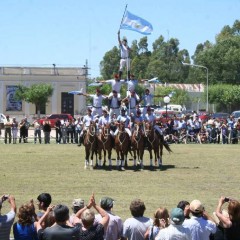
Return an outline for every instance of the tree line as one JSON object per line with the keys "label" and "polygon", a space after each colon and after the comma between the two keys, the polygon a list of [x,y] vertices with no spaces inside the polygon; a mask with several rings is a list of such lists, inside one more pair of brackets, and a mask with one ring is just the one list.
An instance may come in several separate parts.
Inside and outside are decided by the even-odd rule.
{"label": "tree line", "polygon": [[[182,62],[195,64],[196,65],[201,65],[207,68],[209,74],[208,78],[209,86],[209,103],[216,104],[217,110],[222,110],[231,111],[240,108],[240,58],[240,21],[236,19],[232,26],[227,25],[223,27],[218,35],[217,33],[214,44],[207,40],[203,43],[197,45],[193,56],[190,57],[187,49],[179,49],[180,41],[176,38],[171,38],[166,41],[162,35],[153,42],[151,51],[149,50],[148,37],[142,37],[139,41],[135,40],[131,43],[131,70],[138,79],[149,79],[156,77],[163,82],[172,83],[184,83],[188,84],[199,83],[206,85],[206,71],[201,68],[182,65]],[[118,72],[120,53],[118,46],[114,46],[112,49],[106,52],[100,64],[100,71],[103,79],[111,79],[114,74]],[[184,93],[184,97],[177,97],[176,103],[187,100]],[[206,99],[206,96],[202,95],[203,99]],[[158,89],[158,92],[165,91]]]}

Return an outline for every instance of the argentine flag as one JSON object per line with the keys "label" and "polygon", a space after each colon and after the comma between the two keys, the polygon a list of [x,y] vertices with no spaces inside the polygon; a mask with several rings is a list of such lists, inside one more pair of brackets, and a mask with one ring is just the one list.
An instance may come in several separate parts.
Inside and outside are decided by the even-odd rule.
{"label": "argentine flag", "polygon": [[153,30],[153,28],[151,24],[145,20],[137,16],[132,14],[128,11],[126,11],[126,13],[121,24],[120,28],[123,29],[135,31],[145,35],[150,35]]}

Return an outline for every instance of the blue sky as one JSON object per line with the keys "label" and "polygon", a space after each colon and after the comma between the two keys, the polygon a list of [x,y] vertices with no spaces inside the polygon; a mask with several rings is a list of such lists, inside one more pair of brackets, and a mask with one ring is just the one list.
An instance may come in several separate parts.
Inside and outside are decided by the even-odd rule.
{"label": "blue sky", "polygon": [[[153,33],[148,36],[149,48],[151,50],[152,44],[160,35],[164,36],[166,40],[172,37],[177,38],[180,42],[180,49],[186,48],[192,56],[198,43],[202,43],[208,40],[214,43],[216,34],[220,32],[224,25],[228,25],[232,26],[235,20],[239,18],[240,0],[150,0],[130,0],[128,1],[116,0],[24,0],[0,0],[1,11],[0,18],[1,31],[0,48],[0,66],[52,66],[53,62],[58,67],[83,67],[87,58],[89,64],[91,77],[96,77],[100,75],[99,64],[106,52],[118,45],[117,38],[117,34],[126,4],[128,4],[128,10],[132,13],[149,21],[153,26]],[[136,32],[121,30],[121,36],[127,36],[129,44],[134,40],[138,40],[144,36]]]}

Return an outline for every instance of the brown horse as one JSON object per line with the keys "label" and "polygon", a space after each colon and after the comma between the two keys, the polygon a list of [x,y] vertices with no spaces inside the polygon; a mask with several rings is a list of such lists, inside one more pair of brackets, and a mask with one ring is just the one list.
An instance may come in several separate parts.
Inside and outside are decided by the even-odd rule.
{"label": "brown horse", "polygon": [[[130,142],[130,138],[128,134],[125,129],[125,124],[126,123],[122,122],[118,124],[118,129],[117,127],[118,132],[116,136],[115,137],[115,148],[117,155],[117,166],[119,170],[123,170],[124,172],[124,166],[126,166],[127,160],[127,155],[129,148]],[[119,162],[120,160],[120,164],[119,166]]]}
{"label": "brown horse", "polygon": [[131,143],[134,159],[134,168],[136,168],[136,157],[138,161],[140,164],[142,170],[143,168],[143,163],[144,145],[144,133],[142,128],[142,124],[140,123],[135,123],[133,133],[131,139]]}
{"label": "brown horse", "polygon": [[[96,125],[94,121],[92,121],[85,134],[84,140],[85,152],[85,167],[83,168],[87,169],[89,166],[91,170],[92,168],[93,170],[93,155],[97,153],[97,144],[96,129]],[[89,158],[91,159],[90,164],[89,163]]]}
{"label": "brown horse", "polygon": [[155,165],[157,165],[157,163],[160,168],[162,165],[162,160],[163,146],[165,147],[168,152],[172,152],[168,144],[164,141],[163,136],[162,137],[158,135],[155,131],[154,126],[150,123],[146,122],[144,126],[145,135],[147,139],[147,143],[148,149],[150,156],[150,165],[152,168],[152,150],[154,151],[155,159]]}
{"label": "brown horse", "polygon": [[97,149],[98,149],[99,162],[99,166],[102,166],[102,150],[104,154],[104,159],[103,166],[105,166],[106,162],[106,153],[108,153],[109,166],[111,169],[112,165],[111,157],[113,144],[113,139],[110,133],[110,124],[104,124],[102,128],[101,127],[101,132],[97,138],[98,145]]}

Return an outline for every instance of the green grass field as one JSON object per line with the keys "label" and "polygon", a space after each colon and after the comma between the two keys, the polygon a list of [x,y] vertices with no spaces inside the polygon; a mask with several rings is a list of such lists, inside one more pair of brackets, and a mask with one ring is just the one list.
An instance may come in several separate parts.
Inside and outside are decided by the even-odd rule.
{"label": "green grass field", "polygon": [[[173,153],[169,154],[164,149],[163,162],[164,166],[163,170],[152,171],[148,170],[134,172],[132,169],[124,172],[120,172],[116,170],[108,171],[103,169],[99,170],[84,170],[84,148],[73,144],[63,144],[57,145],[54,143],[48,145],[28,144],[5,145],[0,143],[0,161],[1,171],[0,175],[1,189],[1,194],[8,193],[13,194],[16,198],[17,206],[33,198],[35,200],[38,195],[42,192],[49,192],[52,196],[53,200],[53,204],[63,203],[69,206],[74,198],[83,198],[86,202],[93,191],[98,202],[102,196],[109,196],[115,199],[114,212],[124,219],[130,216],[129,205],[132,199],[137,198],[144,200],[147,209],[145,215],[152,217],[155,209],[161,206],[165,206],[170,210],[181,200],[188,200],[199,199],[204,204],[206,209],[210,212],[214,211],[218,200],[219,196],[224,195],[239,199],[240,167],[240,145],[201,145],[197,144],[181,145],[171,145]],[[145,165],[149,165],[149,154],[145,150]],[[4,204],[3,212],[7,212],[6,204]],[[132,160],[128,164],[132,166]],[[112,164],[117,164],[114,160]]]}

